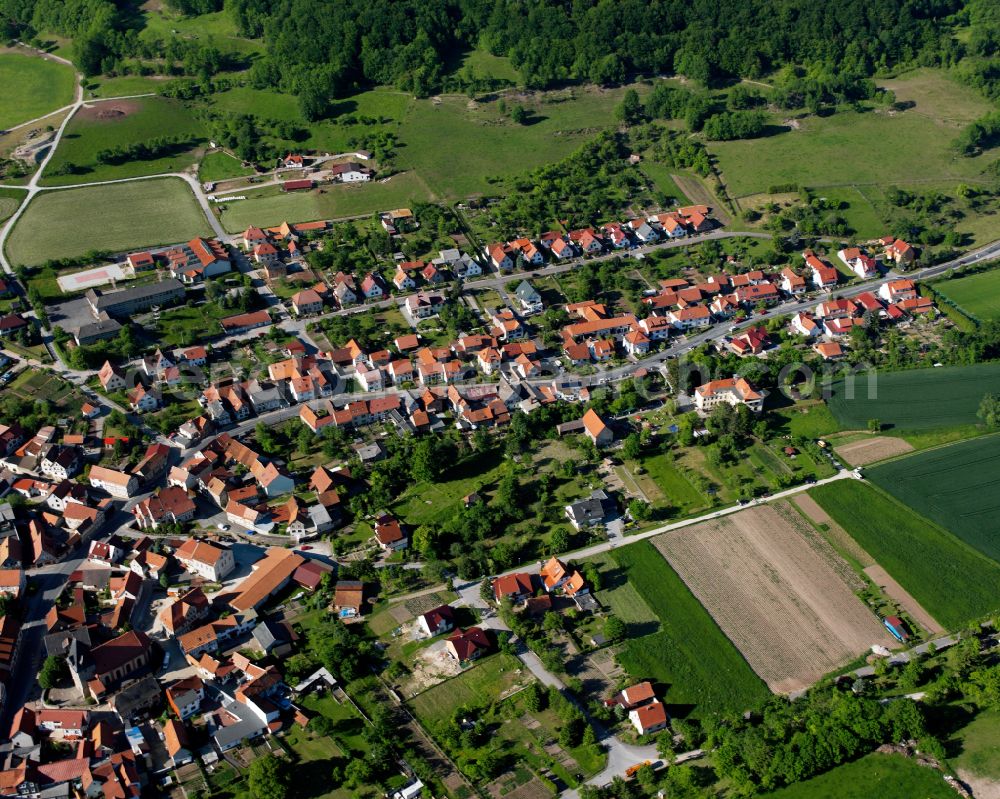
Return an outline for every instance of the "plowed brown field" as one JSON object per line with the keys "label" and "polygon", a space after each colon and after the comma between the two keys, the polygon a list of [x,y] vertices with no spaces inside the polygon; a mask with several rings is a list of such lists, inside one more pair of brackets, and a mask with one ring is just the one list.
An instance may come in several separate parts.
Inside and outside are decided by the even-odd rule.
{"label": "plowed brown field", "polygon": [[875,644],[893,646],[893,640],[873,612],[852,592],[859,587],[859,578],[814,529],[785,502],[755,508],[653,538],[656,546],[745,657],[753,669],[774,692],[789,693],[809,686],[825,674],[854,659]]}

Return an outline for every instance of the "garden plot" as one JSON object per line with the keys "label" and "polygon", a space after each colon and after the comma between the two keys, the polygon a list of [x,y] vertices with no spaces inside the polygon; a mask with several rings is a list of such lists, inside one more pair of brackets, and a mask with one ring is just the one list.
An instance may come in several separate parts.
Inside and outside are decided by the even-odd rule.
{"label": "garden plot", "polygon": [[800,690],[867,650],[873,643],[891,647],[894,642],[877,617],[854,595],[860,579],[824,540],[788,504],[780,503],[744,511],[652,539],[656,546],[771,690],[784,693]]}
{"label": "garden plot", "polygon": [[914,448],[911,444],[900,438],[885,436],[875,436],[834,447],[836,453],[849,464],[856,467],[865,465],[911,452]]}

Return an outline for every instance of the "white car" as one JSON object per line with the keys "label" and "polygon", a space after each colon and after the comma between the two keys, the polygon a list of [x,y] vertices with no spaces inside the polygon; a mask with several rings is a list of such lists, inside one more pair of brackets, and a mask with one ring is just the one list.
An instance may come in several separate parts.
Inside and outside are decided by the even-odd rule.
{"label": "white car", "polygon": [[217,523],[217,528],[221,531],[228,531],[229,529],[229,525],[221,523],[219,523],[218,525]]}

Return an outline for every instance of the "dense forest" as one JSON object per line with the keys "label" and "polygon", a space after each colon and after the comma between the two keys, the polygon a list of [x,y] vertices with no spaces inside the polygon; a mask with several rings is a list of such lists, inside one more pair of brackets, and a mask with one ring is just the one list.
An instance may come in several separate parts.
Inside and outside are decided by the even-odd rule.
{"label": "dense forest", "polygon": [[[277,87],[298,95],[309,118],[322,117],[332,99],[364,84],[392,84],[421,95],[438,89],[460,51],[479,46],[510,59],[528,87],[539,88],[574,79],[611,85],[634,75],[678,72],[704,85],[736,77],[757,78],[790,63],[805,66],[809,77],[820,85],[849,84],[903,63],[954,64],[968,51],[983,60],[968,67],[968,80],[987,82],[998,69],[993,59],[1000,41],[1000,23],[992,3],[977,0],[844,0],[838,3],[788,0],[585,0],[571,3],[554,0],[224,0],[167,0],[177,11],[193,14],[227,8],[244,36],[265,40],[267,56],[254,61],[250,77],[256,85]],[[0,0],[0,21],[7,37],[29,38],[38,31],[73,37],[78,62],[87,74],[123,69],[125,59],[147,58],[158,43],[138,38],[143,19],[134,3],[123,0]],[[227,67],[221,55],[195,41],[161,43],[173,68],[190,75],[209,74]],[[972,22],[976,31],[967,45],[950,36],[952,25]]]}

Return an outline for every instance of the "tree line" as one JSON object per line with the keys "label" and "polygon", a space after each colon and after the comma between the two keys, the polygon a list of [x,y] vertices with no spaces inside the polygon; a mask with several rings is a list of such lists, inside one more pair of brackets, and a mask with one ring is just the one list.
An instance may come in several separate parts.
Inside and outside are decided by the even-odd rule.
{"label": "tree line", "polygon": [[167,156],[190,148],[193,143],[190,138],[182,136],[163,136],[136,143],[119,145],[99,150],[94,157],[97,163],[105,165],[119,165],[127,162],[139,160],[151,160]]}

